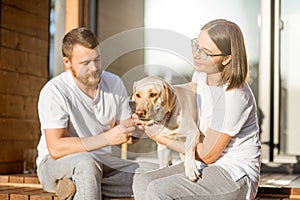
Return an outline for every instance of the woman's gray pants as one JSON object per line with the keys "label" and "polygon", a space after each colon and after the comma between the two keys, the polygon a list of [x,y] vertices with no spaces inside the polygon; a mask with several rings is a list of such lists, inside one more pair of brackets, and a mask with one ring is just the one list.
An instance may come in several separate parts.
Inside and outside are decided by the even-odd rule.
{"label": "woman's gray pants", "polygon": [[201,172],[201,177],[195,182],[190,181],[189,179],[185,177],[184,168],[183,164],[177,165],[146,173],[135,177],[133,185],[133,189],[135,200],[207,200],[245,200],[249,187],[249,181],[247,176],[242,177],[241,179],[235,182],[226,170],[218,166],[211,166],[204,168]]}

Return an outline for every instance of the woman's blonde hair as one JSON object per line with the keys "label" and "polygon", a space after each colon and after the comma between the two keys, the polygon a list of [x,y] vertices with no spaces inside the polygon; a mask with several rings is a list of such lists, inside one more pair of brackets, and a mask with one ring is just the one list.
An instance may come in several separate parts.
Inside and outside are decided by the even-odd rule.
{"label": "woman's blonde hair", "polygon": [[231,55],[231,60],[224,68],[221,75],[221,80],[222,84],[227,84],[227,90],[229,90],[241,87],[244,83],[248,81],[248,73],[249,73],[247,57],[244,41],[243,35],[239,27],[235,23],[222,19],[218,19],[209,22],[200,29],[202,30],[206,30],[213,41],[222,53],[227,55]]}

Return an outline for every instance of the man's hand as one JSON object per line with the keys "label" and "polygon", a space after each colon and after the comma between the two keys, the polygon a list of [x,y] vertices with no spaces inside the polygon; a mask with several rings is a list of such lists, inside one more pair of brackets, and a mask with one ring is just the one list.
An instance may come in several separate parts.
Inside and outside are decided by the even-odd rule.
{"label": "man's hand", "polygon": [[130,119],[129,120],[125,120],[120,123],[120,124],[105,132],[94,136],[82,138],[81,139],[82,144],[86,150],[87,151],[89,151],[101,148],[106,146],[115,145],[121,144],[127,142],[130,138],[132,132],[134,132],[135,128],[134,124],[132,123]]}
{"label": "man's hand", "polygon": [[127,142],[130,138],[132,134],[135,130],[135,127],[133,123],[125,122],[123,122],[113,128],[111,130],[104,133],[106,140],[107,138],[108,144],[109,145],[116,145],[121,144]]}

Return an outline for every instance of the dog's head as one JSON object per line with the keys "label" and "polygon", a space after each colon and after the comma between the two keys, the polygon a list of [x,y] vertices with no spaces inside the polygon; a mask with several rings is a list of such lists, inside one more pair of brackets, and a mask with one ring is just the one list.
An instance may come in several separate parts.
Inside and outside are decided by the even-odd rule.
{"label": "dog's head", "polygon": [[142,79],[134,83],[133,88],[133,95],[136,105],[136,113],[140,119],[145,121],[152,120],[162,120],[168,111],[170,113],[175,105],[176,100],[176,96],[172,87],[165,81],[157,77],[150,76]]}

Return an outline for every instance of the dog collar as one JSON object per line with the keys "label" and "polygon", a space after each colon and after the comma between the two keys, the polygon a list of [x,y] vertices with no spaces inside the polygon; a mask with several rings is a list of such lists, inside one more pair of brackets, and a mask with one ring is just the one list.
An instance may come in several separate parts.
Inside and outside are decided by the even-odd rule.
{"label": "dog collar", "polygon": [[154,124],[164,124],[168,122],[169,121],[171,117],[172,111],[168,111],[162,120],[156,121],[154,121]]}

